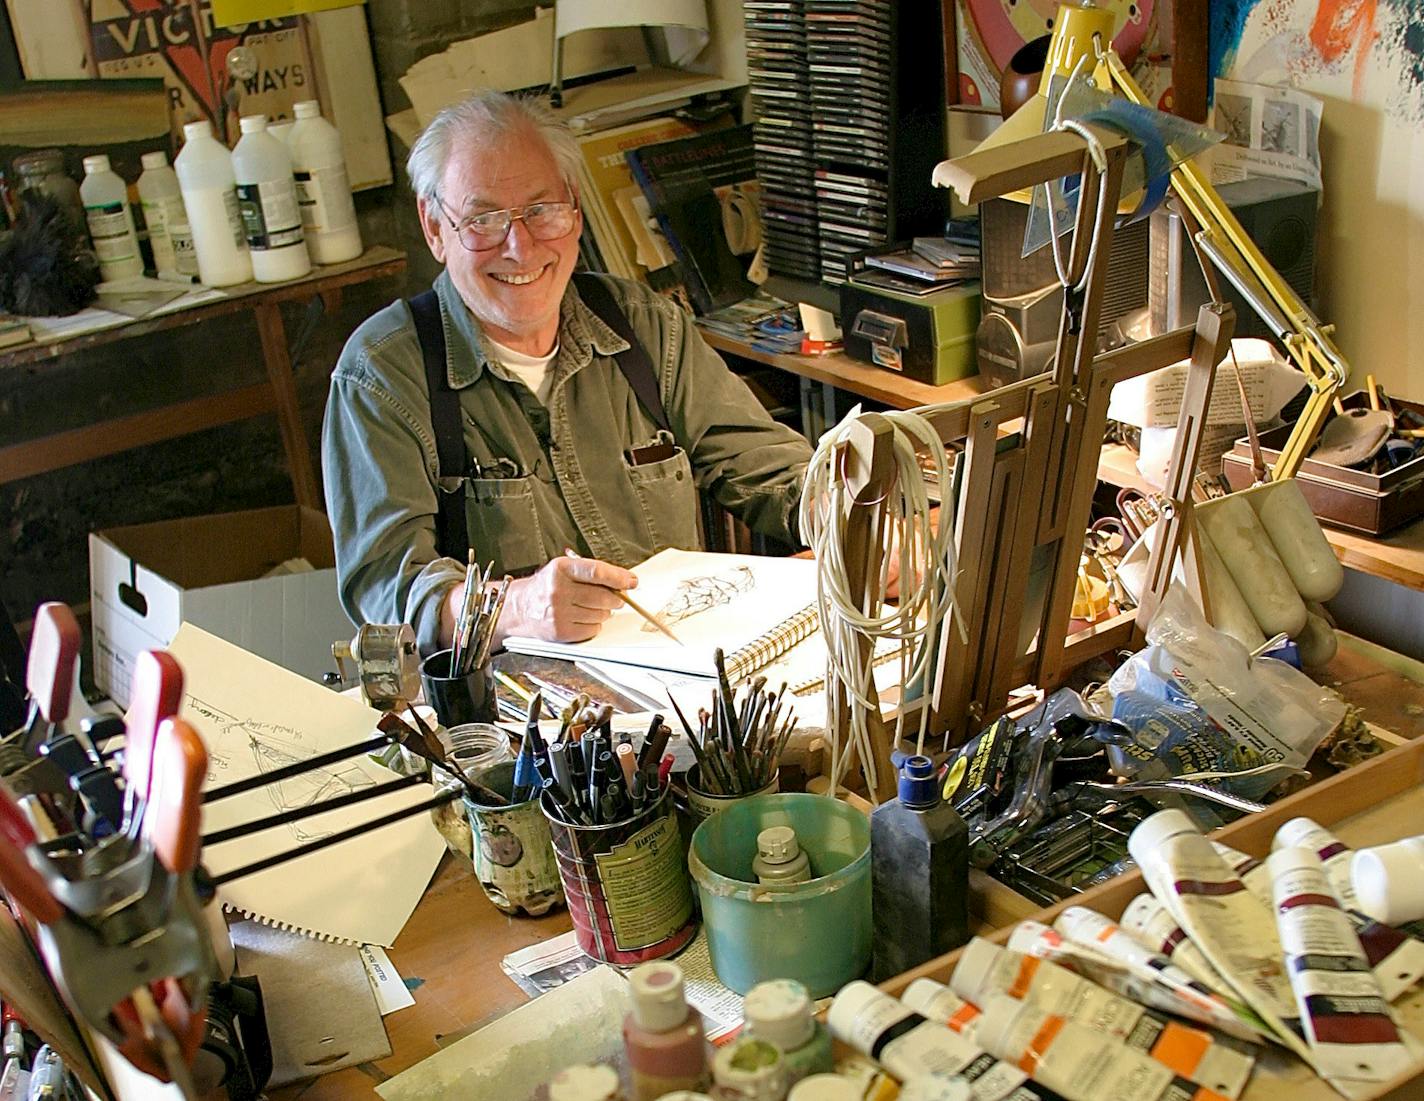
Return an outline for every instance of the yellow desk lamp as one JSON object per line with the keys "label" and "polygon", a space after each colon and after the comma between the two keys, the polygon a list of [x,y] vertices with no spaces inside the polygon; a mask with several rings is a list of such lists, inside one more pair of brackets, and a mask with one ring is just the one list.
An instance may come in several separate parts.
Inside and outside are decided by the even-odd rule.
{"label": "yellow desk lamp", "polygon": [[[1322,324],[1256,246],[1199,167],[1189,159],[1178,164],[1171,173],[1171,186],[1182,206],[1199,227],[1194,236],[1199,247],[1275,333],[1307,380],[1312,392],[1270,475],[1272,481],[1292,477],[1313,445],[1330,409],[1331,398],[1347,380],[1350,367],[1330,337],[1334,326]],[[1059,5],[1047,59],[1037,92],[978,148],[985,150],[1043,132],[1051,101],[1059,94],[1054,82],[1065,83],[1085,56],[1093,67],[1093,83],[1149,110],[1153,105],[1112,48],[1113,13],[1102,8],[1066,3]],[[1134,210],[1138,199],[1129,196],[1122,209]]]}

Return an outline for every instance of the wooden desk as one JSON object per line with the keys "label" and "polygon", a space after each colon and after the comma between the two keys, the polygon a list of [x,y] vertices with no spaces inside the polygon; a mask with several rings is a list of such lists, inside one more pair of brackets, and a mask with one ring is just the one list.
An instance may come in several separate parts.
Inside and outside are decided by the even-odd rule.
{"label": "wooden desk", "polygon": [[203,397],[174,402],[146,411],[0,447],[0,480],[2,484],[236,421],[271,413],[277,417],[297,503],[321,510],[323,503],[301,419],[288,345],[280,310],[281,303],[321,298],[329,312],[336,307],[342,287],[400,274],[406,265],[403,252],[378,245],[350,262],[315,268],[305,278],[282,284],[247,283],[223,289],[224,298],[157,317],[144,318],[50,343],[31,342],[0,352],[0,370],[28,368],[33,375],[74,353],[250,310],[255,317],[267,382]]}

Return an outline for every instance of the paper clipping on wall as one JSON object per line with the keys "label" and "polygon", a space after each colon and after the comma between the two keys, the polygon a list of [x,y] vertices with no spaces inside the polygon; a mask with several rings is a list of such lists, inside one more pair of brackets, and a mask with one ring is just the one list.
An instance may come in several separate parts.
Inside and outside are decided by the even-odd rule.
{"label": "paper clipping on wall", "polygon": [[[372,738],[379,713],[358,701],[336,693],[185,622],[168,648],[184,670],[184,698],[180,713],[201,735],[211,757],[204,789],[213,789]],[[427,813],[417,815],[222,886],[221,901],[258,920],[331,939],[390,946],[418,902],[446,847]],[[203,806],[203,834],[383,784],[398,777],[363,754]],[[203,849],[202,862],[216,876],[429,799],[430,790],[419,786],[302,819]]]}
{"label": "paper clipping on wall", "polygon": [[1319,141],[1323,100],[1292,88],[1247,83],[1218,77],[1215,82],[1212,127],[1226,135],[1226,141],[1211,149],[1212,181],[1217,185],[1256,176],[1287,179],[1320,190],[1322,186]]}

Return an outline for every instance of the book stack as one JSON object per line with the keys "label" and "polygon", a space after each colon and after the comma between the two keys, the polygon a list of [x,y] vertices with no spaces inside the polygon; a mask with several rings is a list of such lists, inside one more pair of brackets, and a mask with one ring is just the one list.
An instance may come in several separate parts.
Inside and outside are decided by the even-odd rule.
{"label": "book stack", "polygon": [[[626,149],[626,162],[677,261],[681,281],[697,314],[706,314],[742,300],[755,289],[746,276],[746,262],[739,258],[729,237],[729,227],[748,214],[755,218],[758,184],[751,126],[737,126]],[[738,233],[738,250],[754,247],[751,227],[743,223]]]}
{"label": "book stack", "polygon": [[646,282],[646,272],[666,266],[671,258],[660,254],[648,226],[649,216],[642,193],[631,172],[625,153],[642,146],[688,136],[696,132],[689,124],[669,116],[639,121],[577,138],[583,154],[579,175],[581,206],[603,270],[617,276]]}
{"label": "book stack", "polygon": [[744,3],[749,92],[755,114],[754,141],[757,172],[761,185],[765,261],[772,272],[812,281],[819,280],[821,268],[816,223],[816,193],[814,187],[813,121],[804,0],[748,0]]}

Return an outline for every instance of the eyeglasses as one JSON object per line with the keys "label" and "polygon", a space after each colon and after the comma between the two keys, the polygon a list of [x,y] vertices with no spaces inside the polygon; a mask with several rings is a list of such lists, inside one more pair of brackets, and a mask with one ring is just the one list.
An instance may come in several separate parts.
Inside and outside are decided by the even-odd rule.
{"label": "eyeglasses", "polygon": [[566,236],[574,229],[578,207],[571,201],[538,202],[524,206],[490,211],[474,215],[460,222],[455,221],[442,199],[436,195],[436,202],[462,244],[467,250],[478,251],[495,247],[504,242],[514,221],[521,220],[531,235],[538,240],[554,240]]}

